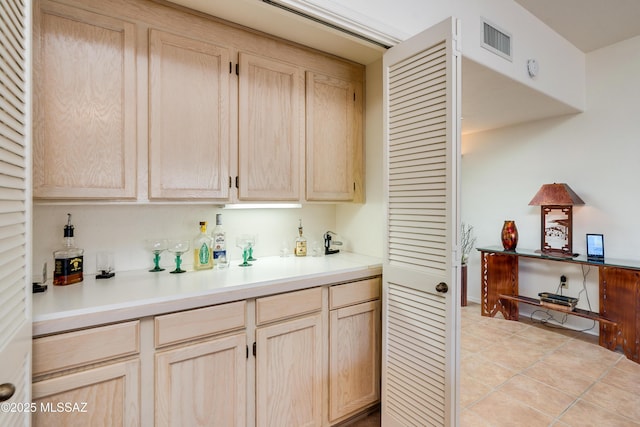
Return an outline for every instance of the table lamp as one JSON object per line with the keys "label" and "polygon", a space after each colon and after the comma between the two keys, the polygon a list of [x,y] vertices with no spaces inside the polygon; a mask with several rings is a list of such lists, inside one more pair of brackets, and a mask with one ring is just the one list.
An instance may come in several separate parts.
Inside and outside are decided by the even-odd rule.
{"label": "table lamp", "polygon": [[528,205],[537,206],[541,206],[541,247],[540,251],[551,255],[570,256],[576,256],[572,250],[572,205],[583,205],[584,201],[565,183],[555,183],[551,184],[544,184],[539,190]]}

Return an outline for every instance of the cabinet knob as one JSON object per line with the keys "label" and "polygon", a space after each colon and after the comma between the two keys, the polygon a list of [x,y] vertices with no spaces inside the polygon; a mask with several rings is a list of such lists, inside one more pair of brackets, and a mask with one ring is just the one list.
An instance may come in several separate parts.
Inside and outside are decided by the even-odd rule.
{"label": "cabinet knob", "polygon": [[2,383],[4,384],[0,384],[0,403],[9,399],[14,395],[15,391],[16,390],[14,385],[10,383]]}
{"label": "cabinet knob", "polygon": [[448,286],[446,283],[442,282],[440,282],[435,288],[437,292],[443,293],[447,293],[448,291]]}

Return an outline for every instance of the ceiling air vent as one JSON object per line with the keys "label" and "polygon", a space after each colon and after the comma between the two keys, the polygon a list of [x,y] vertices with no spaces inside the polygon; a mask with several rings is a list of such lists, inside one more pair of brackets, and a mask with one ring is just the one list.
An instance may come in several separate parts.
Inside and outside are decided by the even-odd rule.
{"label": "ceiling air vent", "polygon": [[505,59],[512,60],[511,35],[500,29],[483,19],[482,22],[482,46]]}

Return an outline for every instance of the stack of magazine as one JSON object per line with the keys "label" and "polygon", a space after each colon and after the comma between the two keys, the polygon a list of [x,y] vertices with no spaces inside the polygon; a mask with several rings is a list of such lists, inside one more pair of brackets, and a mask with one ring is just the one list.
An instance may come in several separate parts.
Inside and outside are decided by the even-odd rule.
{"label": "stack of magazine", "polygon": [[555,310],[564,311],[573,311],[578,301],[577,298],[545,292],[538,293],[542,305]]}

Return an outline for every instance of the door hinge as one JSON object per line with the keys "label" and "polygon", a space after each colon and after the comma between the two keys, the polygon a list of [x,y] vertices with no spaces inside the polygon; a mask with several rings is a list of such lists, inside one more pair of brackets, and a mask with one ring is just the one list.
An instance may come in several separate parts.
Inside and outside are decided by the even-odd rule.
{"label": "door hinge", "polygon": [[229,62],[229,72],[231,75],[232,71],[233,73],[232,62]]}
{"label": "door hinge", "polygon": [[246,349],[246,357],[248,360],[249,356],[249,348],[247,344]]}
{"label": "door hinge", "polygon": [[235,178],[235,187],[238,188],[239,188],[239,178],[237,175]]}
{"label": "door hinge", "polygon": [[228,187],[231,188],[232,188],[232,178],[233,177],[229,176],[229,183]]}
{"label": "door hinge", "polygon": [[256,342],[254,342],[253,345],[253,350],[252,350],[254,358],[256,355]]}
{"label": "door hinge", "polygon": [[356,101],[356,94],[354,91],[353,96],[353,100]]}
{"label": "door hinge", "polygon": [[236,65],[235,69],[236,75],[239,75],[239,63],[236,63]]}

